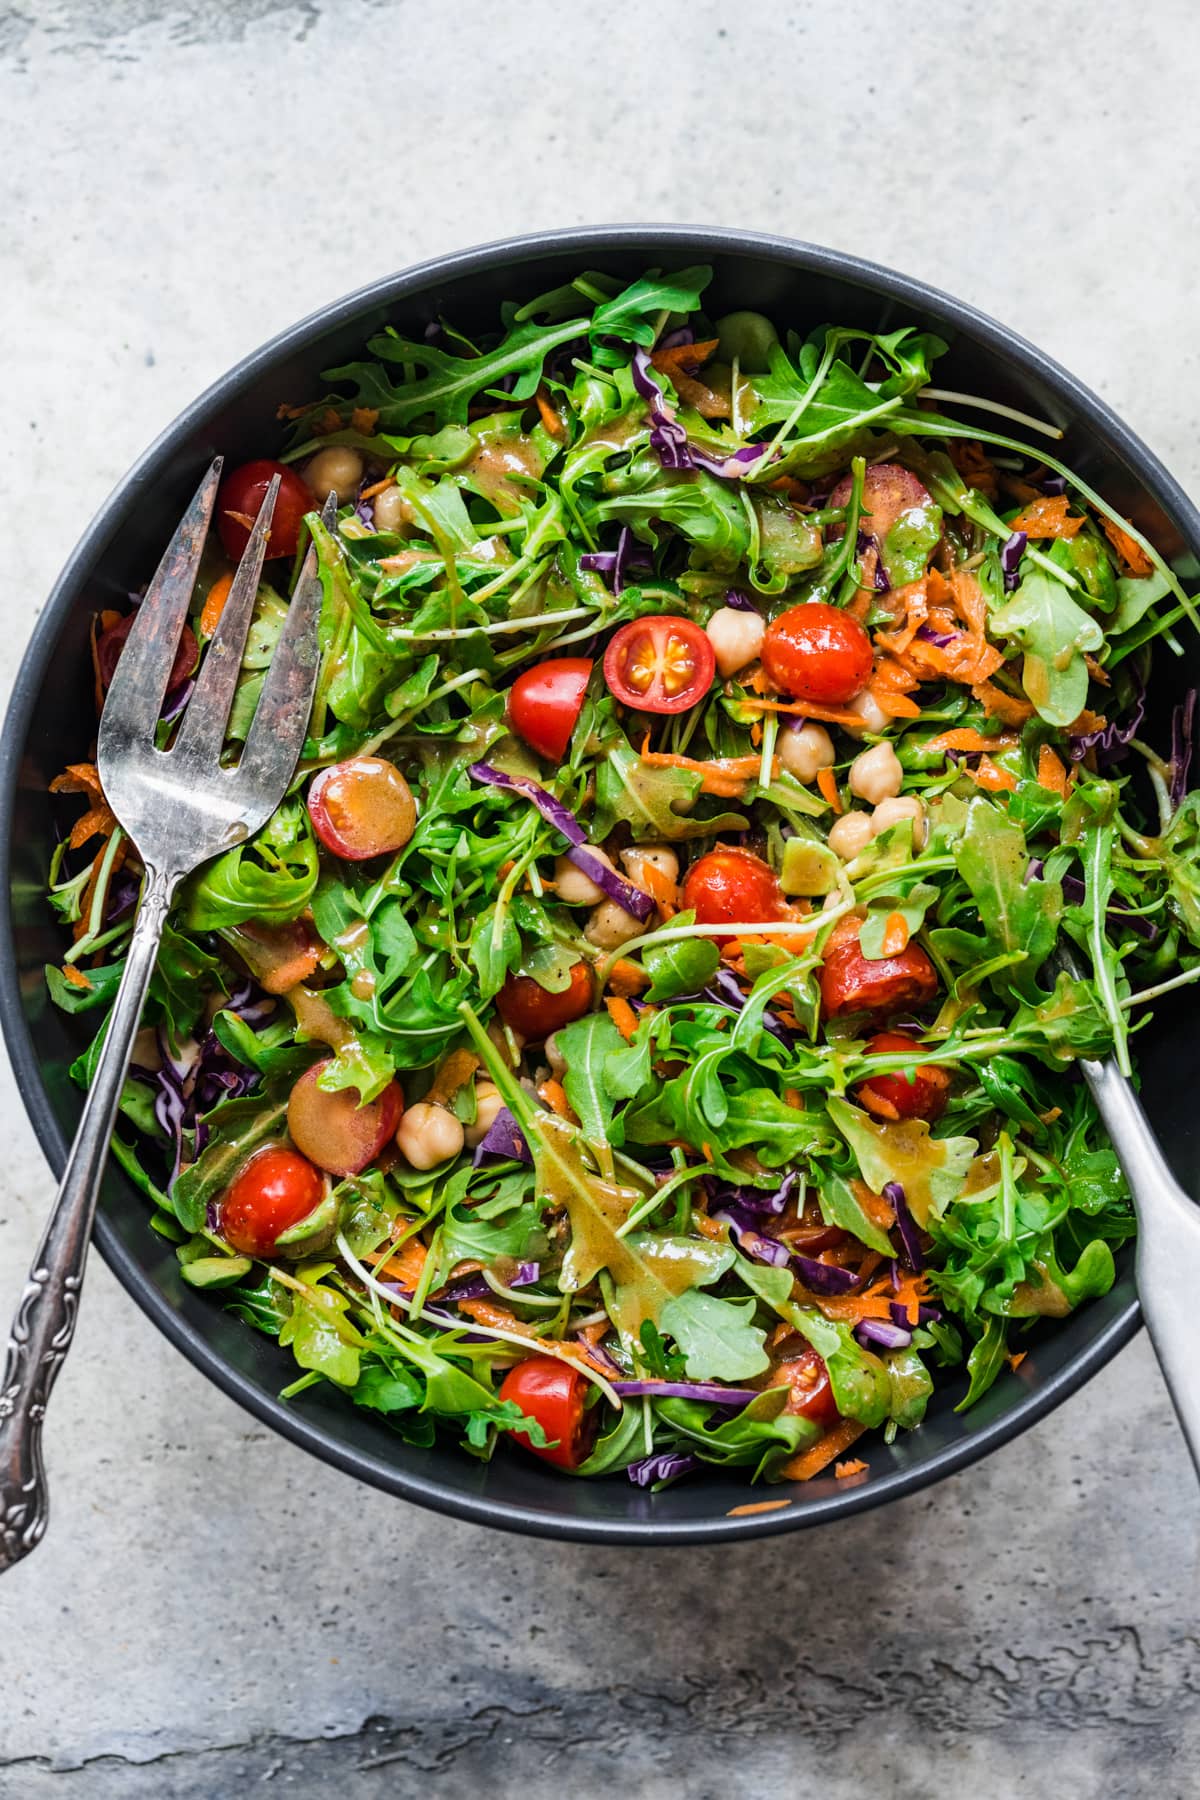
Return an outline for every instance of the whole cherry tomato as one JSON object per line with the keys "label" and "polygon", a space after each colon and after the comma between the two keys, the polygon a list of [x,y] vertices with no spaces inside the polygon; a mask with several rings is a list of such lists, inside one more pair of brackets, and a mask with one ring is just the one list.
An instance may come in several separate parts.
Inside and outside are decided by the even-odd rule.
{"label": "whole cherry tomato", "polygon": [[504,1023],[527,1040],[538,1042],[587,1013],[594,1003],[594,982],[590,965],[581,959],[571,967],[569,985],[562,992],[552,992],[541,986],[531,975],[510,974],[496,997],[497,1008]]}
{"label": "whole cherry tomato", "polygon": [[873,651],[866,629],[844,610],[822,602],[808,602],[786,610],[768,625],[761,650],[761,664],[772,687],[798,700],[839,707],[855,697],[869,681],[873,667]]}
{"label": "whole cherry tomato", "polygon": [[824,1359],[813,1348],[806,1348],[795,1355],[783,1358],[773,1373],[772,1386],[788,1386],[790,1393],[784,1408],[785,1413],[804,1417],[823,1426],[833,1425],[840,1416]]}
{"label": "whole cherry tomato", "polygon": [[619,702],[639,710],[663,715],[683,712],[697,703],[708,691],[715,673],[715,652],[707,633],[687,618],[673,614],[642,617],[619,628],[605,651],[603,666],[606,683]]}
{"label": "whole cherry tomato", "polygon": [[513,683],[508,699],[508,720],[512,730],[537,753],[555,762],[564,758],[582,707],[593,664],[589,658],[566,657],[548,660],[523,671]]}
{"label": "whole cherry tomato", "polygon": [[518,1364],[505,1376],[499,1391],[500,1400],[514,1402],[526,1416],[536,1421],[552,1442],[543,1448],[533,1444],[525,1434],[515,1431],[509,1434],[519,1444],[542,1459],[565,1469],[576,1470],[589,1454],[594,1434],[593,1417],[586,1409],[588,1383],[584,1375],[558,1358],[535,1356]]}
{"label": "whole cherry tomato", "polygon": [[[950,1078],[945,1070],[935,1065],[919,1065],[911,1076],[901,1071],[870,1076],[856,1086],[858,1101],[869,1110],[886,1119],[920,1118],[932,1123],[941,1117],[945,1110],[949,1096]],[[883,1032],[872,1037],[867,1046],[868,1054],[891,1054],[910,1053],[917,1047],[911,1038],[895,1032]]]}
{"label": "whole cherry tomato", "polygon": [[681,908],[695,912],[697,924],[766,923],[785,916],[787,908],[777,876],[763,859],[740,847],[718,848],[703,856],[687,870],[682,886]]}
{"label": "whole cherry tomato", "polygon": [[395,851],[407,843],[415,828],[416,808],[410,787],[398,768],[383,758],[362,756],[325,768],[314,778],[308,790],[307,805],[315,833],[323,845],[334,854],[347,860],[363,860]]}
{"label": "whole cherry tomato", "polygon": [[822,1016],[827,1019],[861,1011],[882,1018],[898,1011],[926,1004],[936,996],[938,985],[936,970],[925,950],[913,941],[898,955],[869,960],[858,947],[862,920],[847,917],[836,926],[825,947],[820,978]]}
{"label": "whole cherry tomato", "polygon": [[238,562],[245,548],[252,528],[272,478],[278,474],[280,483],[266,550],[267,559],[293,556],[297,548],[303,517],[317,504],[310,490],[296,470],[269,459],[258,459],[236,467],[225,476],[218,491],[216,506],[217,525],[222,544],[231,561]]}
{"label": "whole cherry tomato", "polygon": [[326,1187],[322,1173],[308,1159],[288,1147],[276,1145],[259,1150],[245,1163],[226,1192],[219,1208],[220,1232],[234,1250],[255,1257],[268,1257],[274,1252],[278,1237],[312,1213],[322,1201]]}
{"label": "whole cherry tomato", "polygon": [[[107,691],[136,616],[132,613],[119,620],[100,635],[96,645],[96,655],[101,685]],[[167,693],[171,692],[194,671],[199,655],[197,639],[189,626],[184,625],[168,680]]]}

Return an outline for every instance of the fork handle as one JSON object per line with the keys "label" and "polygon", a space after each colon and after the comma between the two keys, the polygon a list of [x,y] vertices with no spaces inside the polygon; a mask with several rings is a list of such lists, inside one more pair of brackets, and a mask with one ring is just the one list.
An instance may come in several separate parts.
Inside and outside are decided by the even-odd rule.
{"label": "fork handle", "polygon": [[47,1526],[49,1501],[42,1447],[42,1427],[48,1398],[74,1336],[80,1292],[99,1190],[133,1045],[168,910],[179,876],[147,869],[127,959],[95,1073],[55,1201],[10,1330],[4,1374],[0,1384],[0,1573],[34,1550]]}
{"label": "fork handle", "polygon": [[1110,1059],[1104,1063],[1084,1061],[1081,1066],[1130,1187],[1138,1220],[1136,1259],[1137,1286],[1144,1320],[1196,1469],[1200,1475],[1200,1363],[1197,1356],[1196,1297],[1200,1290],[1200,1206],[1191,1200],[1175,1179],[1153,1133],[1133,1087]]}

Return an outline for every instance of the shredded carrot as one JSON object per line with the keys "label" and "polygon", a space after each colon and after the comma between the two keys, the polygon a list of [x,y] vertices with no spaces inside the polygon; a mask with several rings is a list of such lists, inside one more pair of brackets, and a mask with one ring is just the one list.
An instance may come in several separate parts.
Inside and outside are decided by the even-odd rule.
{"label": "shredded carrot", "polygon": [[91,991],[93,984],[85,973],[72,965],[64,964],[61,970],[62,975],[69,984],[83,991]]}
{"label": "shredded carrot", "polygon": [[619,997],[606,999],[606,1007],[613,1022],[626,1042],[632,1038],[637,1028],[638,1021],[637,1016],[627,999]]}
{"label": "shredded carrot", "polygon": [[891,913],[886,920],[881,945],[883,956],[900,956],[908,946],[910,934],[908,924],[902,913],[897,911]]}
{"label": "shredded carrot", "polygon": [[784,1479],[805,1481],[813,1478],[853,1445],[866,1429],[858,1420],[843,1419],[812,1446],[784,1464],[781,1473]]}
{"label": "shredded carrot", "polygon": [[947,448],[951,462],[967,484],[975,488],[987,498],[994,501],[999,495],[998,471],[977,440],[951,440]]}
{"label": "shredded carrot", "polygon": [[401,1287],[411,1290],[416,1288],[424,1268],[428,1253],[424,1244],[414,1237],[397,1250],[385,1245],[380,1250],[368,1254],[364,1260],[377,1266],[376,1271],[379,1278],[396,1281]]}
{"label": "shredded carrot", "polygon": [[1039,750],[1036,779],[1040,786],[1066,799],[1069,788],[1067,772],[1061,760],[1049,744],[1043,744]]}
{"label": "shredded carrot", "polygon": [[793,1502],[786,1500],[774,1500],[744,1504],[728,1510],[725,1516],[730,1517],[748,1516],[778,1510],[790,1506]]}
{"label": "shredded carrot", "polygon": [[1011,1369],[1016,1372],[1026,1358],[1028,1352],[1019,1352],[1009,1355],[1006,1359]]}
{"label": "shredded carrot", "polygon": [[1061,1108],[1055,1107],[1038,1114],[1039,1120],[1046,1125],[1054,1122],[1061,1117]]}
{"label": "shredded carrot", "polygon": [[850,1459],[850,1460],[835,1463],[834,1472],[835,1478],[841,1480],[851,1478],[868,1471],[869,1466],[867,1462],[861,1459]]}
{"label": "shredded carrot", "polygon": [[1029,539],[1072,539],[1085,523],[1082,515],[1069,516],[1070,499],[1065,495],[1041,495],[1029,502],[1011,522],[1009,529],[1012,533],[1022,532]]}
{"label": "shredded carrot", "polygon": [[573,1121],[575,1116],[561,1083],[551,1076],[537,1088],[538,1096],[550,1110],[560,1117]]}
{"label": "shredded carrot", "polygon": [[730,400],[697,378],[696,372],[716,351],[719,340],[714,339],[698,343],[687,343],[655,351],[650,359],[652,367],[670,379],[681,401],[692,406],[704,417],[714,419],[730,417]]}
{"label": "shredded carrot", "polygon": [[804,1103],[801,1091],[793,1087],[785,1087],[782,1096],[786,1105],[798,1109],[802,1109]]}
{"label": "shredded carrot", "polygon": [[870,1220],[882,1230],[889,1230],[895,1223],[895,1210],[889,1201],[881,1194],[877,1193],[856,1177],[851,1184],[855,1196]]}
{"label": "shredded carrot", "polygon": [[780,476],[765,485],[772,490],[784,494],[788,499],[802,503],[808,500],[811,490],[807,484],[791,476]]}
{"label": "shredded carrot", "polygon": [[365,407],[358,407],[352,410],[350,421],[351,428],[365,436],[373,435],[378,425],[380,415],[378,409]]}
{"label": "shredded carrot", "polygon": [[1014,747],[1018,741],[1015,735],[1003,733],[996,737],[986,737],[973,728],[959,727],[947,731],[927,741],[924,748],[931,752],[952,750],[967,753],[987,753],[996,752]]}
{"label": "shredded carrot", "polygon": [[425,1100],[432,1104],[445,1104],[470,1080],[480,1065],[480,1058],[473,1052],[462,1047],[451,1051],[439,1068],[429,1092],[425,1096]]}
{"label": "shredded carrot", "polygon": [[560,441],[565,438],[566,432],[562,421],[552,404],[544,383],[539,383],[535,393],[535,399],[542,424],[550,436]]}
{"label": "shredded carrot", "polygon": [[222,615],[232,587],[233,577],[231,573],[226,573],[215,580],[206,597],[202,610],[199,623],[201,635],[210,639],[215,631]]}
{"label": "shredded carrot", "polygon": [[608,984],[617,997],[635,996],[644,990],[650,983],[650,977],[641,965],[629,958],[621,958],[613,965],[608,978]]}
{"label": "shredded carrot", "polygon": [[496,1329],[502,1329],[523,1337],[534,1337],[536,1333],[534,1325],[520,1320],[510,1309],[494,1302],[480,1298],[459,1300],[455,1303],[459,1311],[478,1323]]}
{"label": "shredded carrot", "polygon": [[994,762],[990,756],[983,755],[976,768],[967,771],[978,786],[990,792],[1015,791],[1017,784],[1015,776]]}
{"label": "shredded carrot", "polygon": [[650,893],[665,918],[671,917],[678,909],[679,892],[677,884],[646,858],[640,864],[638,870],[638,884]]}
{"label": "shredded carrot", "polygon": [[920,706],[911,698],[888,687],[871,683],[867,690],[882,713],[889,718],[918,718],[922,715]]}
{"label": "shredded carrot", "polygon": [[713,1240],[724,1240],[728,1229],[726,1225],[699,1211],[695,1211],[692,1215],[693,1228],[701,1235]]}
{"label": "shredded carrot", "polygon": [[817,776],[817,785],[823,798],[836,815],[843,815],[844,809],[833,768],[825,767],[819,770]]}
{"label": "shredded carrot", "polygon": [[394,485],[393,477],[388,476],[362,489],[360,495],[363,500],[372,499]]}
{"label": "shredded carrot", "polygon": [[1102,517],[1101,522],[1103,530],[1117,553],[1125,573],[1135,577],[1145,577],[1153,572],[1153,562],[1139,543],[1125,530],[1107,517]]}
{"label": "shredded carrot", "polygon": [[[639,753],[641,761],[652,767],[672,767],[685,769],[702,775],[700,792],[727,798],[740,799],[748,782],[756,777],[761,767],[761,759],[757,756],[749,756],[703,760],[672,753],[649,751],[647,736]],[[774,759],[771,775],[778,773],[778,759]]]}
{"label": "shredded carrot", "polygon": [[986,710],[989,716],[997,719],[1004,725],[1019,727],[1032,717],[1034,709],[1028,701],[1010,695],[988,680],[975,685],[972,689],[973,696]]}

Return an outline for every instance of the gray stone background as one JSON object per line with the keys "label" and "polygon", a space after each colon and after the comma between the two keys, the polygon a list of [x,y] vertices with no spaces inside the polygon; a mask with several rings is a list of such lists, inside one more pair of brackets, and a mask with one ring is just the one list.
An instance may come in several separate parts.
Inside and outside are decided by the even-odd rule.
{"label": "gray stone background", "polygon": [[[189,1800],[254,1792],[342,1796],[602,1794],[912,1800],[937,1792],[1023,1800],[1197,1793],[1196,1487],[1143,1338],[1051,1419],[987,1463],[885,1512],[760,1546],[654,1553],[538,1544],[447,1521],[358,1487],[258,1428],[174,1354],[97,1263],[48,1433],[56,1512],[51,1538],[0,1589],[0,1795],[5,1800]],[[524,229],[620,219],[742,224],[830,243],[923,276],[1009,321],[1103,393],[1194,488],[1199,477],[1195,107],[1200,17],[1193,3],[929,0],[922,4],[607,4],[302,0],[0,0],[0,675],[6,687],[48,584],[95,507],[148,440],[203,386],[272,332],[347,289],[430,254]],[[3,1075],[0,1314],[8,1318],[51,1186],[7,1074]]]}

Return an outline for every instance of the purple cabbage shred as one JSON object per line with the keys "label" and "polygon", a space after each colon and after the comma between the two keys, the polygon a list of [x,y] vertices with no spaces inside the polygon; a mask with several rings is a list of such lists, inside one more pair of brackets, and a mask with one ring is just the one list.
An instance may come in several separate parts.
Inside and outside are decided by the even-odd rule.
{"label": "purple cabbage shred", "polygon": [[641,1487],[649,1487],[657,1482],[670,1480],[699,1470],[703,1465],[701,1460],[695,1453],[673,1450],[656,1453],[629,1464],[626,1471],[630,1481]]}
{"label": "purple cabbage shred", "polygon": [[893,1206],[902,1246],[902,1259],[913,1272],[920,1272],[925,1266],[920,1240],[920,1234],[909,1208],[903,1186],[897,1182],[888,1182],[882,1190],[883,1197]]}
{"label": "purple cabbage shred", "polygon": [[1000,557],[1005,592],[1013,592],[1019,584],[1019,565],[1028,543],[1026,532],[1016,531],[1011,534],[1001,548]]}
{"label": "purple cabbage shred", "polygon": [[1191,688],[1183,700],[1174,710],[1172,721],[1172,738],[1169,793],[1172,805],[1177,808],[1182,802],[1187,791],[1188,779],[1195,742],[1194,731],[1198,689]]}
{"label": "purple cabbage shred", "polygon": [[507,1107],[502,1107],[474,1152],[473,1167],[479,1167],[486,1158],[498,1158],[526,1163],[532,1163],[532,1157],[523,1134],[514,1116]]}
{"label": "purple cabbage shred", "polygon": [[651,1379],[619,1379],[611,1384],[621,1398],[632,1398],[646,1396],[661,1398],[679,1398],[740,1409],[759,1397],[758,1390],[722,1386],[718,1384],[655,1380]]}
{"label": "purple cabbage shred", "polygon": [[533,804],[546,820],[567,839],[571,847],[567,854],[614,902],[637,919],[644,921],[650,918],[656,909],[656,903],[650,895],[607,867],[587,844],[586,835],[569,808],[539,784],[526,777],[510,775],[492,765],[480,762],[469,766],[468,773],[474,781],[519,793]]}
{"label": "purple cabbage shred", "polygon": [[863,1319],[854,1326],[854,1337],[865,1348],[876,1347],[892,1350],[910,1347],[912,1340],[912,1331],[895,1323],[877,1319]]}

